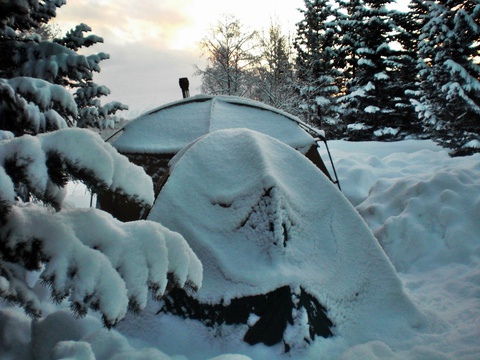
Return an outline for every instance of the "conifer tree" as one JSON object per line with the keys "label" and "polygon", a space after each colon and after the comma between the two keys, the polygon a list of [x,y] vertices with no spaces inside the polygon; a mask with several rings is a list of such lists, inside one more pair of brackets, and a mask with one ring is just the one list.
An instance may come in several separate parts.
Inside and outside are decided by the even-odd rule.
{"label": "conifer tree", "polygon": [[342,93],[346,92],[348,83],[355,78],[357,70],[357,64],[358,56],[356,51],[362,41],[361,28],[357,27],[362,25],[362,12],[358,11],[364,6],[362,0],[338,0],[339,12],[343,15],[338,21],[340,29],[340,37],[339,41],[340,45],[340,55],[344,60],[342,68],[343,82]]}
{"label": "conifer tree", "polygon": [[398,52],[399,70],[397,74],[400,83],[403,84],[405,97],[410,102],[396,109],[398,114],[408,122],[408,133],[423,137],[429,137],[429,134],[423,130],[423,127],[415,111],[415,107],[421,96],[421,81],[418,74],[419,48],[419,41],[422,29],[426,21],[426,17],[428,13],[428,8],[424,0],[411,0],[408,6],[409,10],[405,13],[399,12],[393,14],[395,22],[397,25],[398,34],[396,38],[401,48]]}
{"label": "conifer tree", "polygon": [[[77,123],[77,127],[96,127],[102,129],[109,127],[113,128],[115,123],[119,120],[114,114],[119,110],[127,110],[128,106],[117,101],[112,101],[102,106],[100,98],[110,94],[109,88],[103,85],[99,85],[93,82],[93,71],[100,71],[100,67],[93,67],[90,72],[85,73],[81,80],[71,83],[70,86],[77,89],[74,96],[79,112]],[[54,42],[62,45],[76,52],[82,48],[91,46],[103,42],[102,38],[92,34],[85,36],[86,33],[92,30],[88,25],[82,23],[66,34],[64,38],[54,39]],[[109,59],[109,55],[104,53],[100,53],[96,55],[99,61]]]}
{"label": "conifer tree", "polygon": [[[424,125],[428,127],[438,141],[445,146],[456,149],[460,149],[472,140],[478,140],[480,132],[480,64],[479,58],[480,36],[480,5],[477,1],[443,0],[441,1],[427,1],[429,11],[426,23],[422,30],[421,41],[419,45],[421,60],[419,65],[423,88],[423,96],[417,108],[423,121]],[[468,148],[462,150],[468,152]]]}
{"label": "conifer tree", "polygon": [[[28,284],[27,275],[30,271],[39,272],[41,282],[50,288],[52,301],[60,302],[67,298],[74,313],[82,317],[90,309],[99,311],[107,328],[113,326],[126,315],[127,310],[138,311],[146,306],[149,292],[154,298],[160,298],[170,285],[199,287],[201,283],[201,264],[182,237],[153,222],[138,222],[122,223],[106,213],[96,209],[68,209],[64,204],[66,183],[72,179],[81,181],[88,187],[99,192],[113,192],[145,208],[153,203],[153,182],[141,168],[131,163],[90,129],[62,129],[77,124],[81,110],[69,88],[96,88],[91,81],[92,72],[99,70],[99,63],[106,55],[83,56],[76,53],[77,46],[99,41],[96,37],[82,37],[86,26],[81,25],[80,33],[67,35],[71,42],[51,42],[35,32],[56,15],[56,9],[64,4],[63,0],[26,1],[7,0],[0,3],[0,299],[22,307],[35,319],[41,316],[42,305],[39,293]],[[94,92],[85,96],[90,99],[99,94]]]}
{"label": "conifer tree", "polygon": [[[102,53],[85,56],[76,52],[79,48],[103,41],[100,37],[94,35],[84,36],[84,32],[90,31],[89,27],[82,24],[70,32],[62,39],[52,41],[41,36],[46,33],[41,28],[56,15],[56,7],[63,5],[62,1],[49,1],[42,3],[31,1],[21,2],[22,6],[13,1],[7,1],[4,6],[6,10],[0,16],[2,31],[0,38],[0,64],[1,91],[7,97],[0,99],[6,108],[10,108],[15,116],[1,119],[1,127],[18,135],[29,133],[33,134],[57,129],[67,126],[87,126],[104,127],[118,109],[126,109],[125,105],[119,103],[107,104],[104,109],[98,100],[98,96],[108,93],[108,88],[94,84],[92,80],[94,72],[100,71],[99,63],[108,58],[108,54]],[[48,88],[50,95],[54,96],[50,102],[35,103],[30,93],[40,88]],[[63,87],[78,89],[73,99],[78,101],[76,105],[66,109],[66,95],[57,90]],[[5,103],[13,91],[17,96],[9,101],[9,107]],[[101,114],[94,117],[95,112]]]}
{"label": "conifer tree", "polygon": [[392,49],[390,45],[395,40],[394,36],[398,33],[396,25],[393,20],[394,11],[387,8],[391,1],[365,1],[357,0],[353,2],[341,2],[349,16],[342,23],[342,43],[347,47],[346,51],[350,65],[346,70],[351,78],[347,84],[347,93],[340,100],[343,110],[343,120],[349,124],[358,124],[352,128],[361,130],[352,133],[352,138],[359,136],[385,138],[395,136],[401,128],[405,126],[406,119],[400,115],[398,109],[408,106],[408,101],[405,97],[403,84],[399,80],[398,74],[401,66],[397,52]]}
{"label": "conifer tree", "polygon": [[338,26],[337,22],[341,16],[328,0],[304,0],[305,8],[300,10],[305,18],[297,24],[297,32],[294,44],[297,54],[296,60],[297,74],[297,86],[300,97],[300,110],[305,119],[319,127],[335,131],[338,126],[338,114],[335,102],[335,96],[340,90],[340,69],[342,58],[339,53],[338,44]]}

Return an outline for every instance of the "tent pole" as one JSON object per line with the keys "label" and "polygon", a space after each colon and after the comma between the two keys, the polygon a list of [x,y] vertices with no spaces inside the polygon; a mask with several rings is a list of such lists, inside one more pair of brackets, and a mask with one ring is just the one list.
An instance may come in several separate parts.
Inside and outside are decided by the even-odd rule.
{"label": "tent pole", "polygon": [[[340,191],[342,191],[341,187],[336,170],[331,154],[326,140],[324,137],[320,140],[324,142],[328,155],[333,171],[335,179],[334,184],[338,184],[337,185]],[[318,140],[317,143],[318,148],[319,148],[318,144]]]}

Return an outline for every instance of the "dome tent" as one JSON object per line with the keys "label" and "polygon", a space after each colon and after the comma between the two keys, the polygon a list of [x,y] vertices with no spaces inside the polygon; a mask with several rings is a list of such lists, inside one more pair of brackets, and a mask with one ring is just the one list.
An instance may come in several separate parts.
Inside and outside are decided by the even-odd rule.
{"label": "dome tent", "polygon": [[406,295],[393,267],[371,232],[353,207],[330,181],[310,161],[287,145],[269,136],[248,129],[226,129],[215,131],[201,137],[180,152],[171,162],[170,173],[148,217],[183,235],[204,266],[204,282],[197,293],[173,290],[164,301],[163,311],[198,320],[209,327],[239,326],[243,331],[243,339],[250,344],[262,343],[269,345],[283,343],[286,349],[303,346],[317,337],[342,337],[352,344],[382,338],[388,334],[409,334],[422,323],[422,317]]}
{"label": "dome tent", "polygon": [[126,154],[136,153],[153,154],[175,154],[185,146],[199,137],[216,130],[231,128],[248,128],[271,136],[304,153],[314,144],[314,139],[296,124],[301,123],[299,119],[282,111],[253,100],[245,98],[230,96],[197,95],[193,97],[170,103],[148,112],[132,121],[123,128],[123,133],[111,144],[120,152]]}
{"label": "dome tent", "polygon": [[[188,144],[202,136],[216,130],[232,128],[246,128],[266,134],[279,140],[290,146],[306,156],[329,177],[330,176],[317,150],[319,137],[324,139],[323,134],[303,123],[296,117],[261,103],[249,99],[230,96],[220,96],[199,95],[168,104],[148,112],[132,121],[122,128],[112,139],[112,145],[121,153],[125,155],[134,163],[143,167],[157,185],[168,168],[168,163],[172,157]],[[101,208],[111,213],[123,221],[138,219],[141,215],[140,210],[130,206],[123,199],[112,199],[105,195],[100,195],[98,199]],[[159,184],[156,188],[157,195]]]}

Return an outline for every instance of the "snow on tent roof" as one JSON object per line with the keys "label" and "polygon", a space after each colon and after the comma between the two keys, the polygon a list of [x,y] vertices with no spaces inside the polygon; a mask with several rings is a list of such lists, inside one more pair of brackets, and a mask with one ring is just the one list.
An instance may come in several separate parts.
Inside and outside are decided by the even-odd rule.
{"label": "snow on tent roof", "polygon": [[[420,320],[418,313],[406,295],[392,265],[370,230],[350,203],[319,169],[306,158],[285,144],[263,134],[245,129],[229,129],[213,132],[199,139],[172,160],[170,176],[161,191],[148,218],[182,234],[204,265],[204,279],[202,287],[197,293],[189,295],[202,304],[228,304],[239,298],[250,297],[289,287],[294,292],[304,292],[315,298],[326,309],[328,317],[333,324],[333,334],[344,336],[351,342],[382,338],[386,333],[407,334]],[[309,323],[295,318],[308,328]],[[305,335],[298,335],[302,342]]]}
{"label": "snow on tent roof", "polygon": [[231,128],[247,128],[267,134],[305,153],[315,140],[297,125],[302,122],[296,117],[256,101],[239,97],[198,95],[162,106],[139,117],[125,126],[123,134],[112,143],[121,153],[141,153],[174,154],[186,145],[203,135],[216,130]]}

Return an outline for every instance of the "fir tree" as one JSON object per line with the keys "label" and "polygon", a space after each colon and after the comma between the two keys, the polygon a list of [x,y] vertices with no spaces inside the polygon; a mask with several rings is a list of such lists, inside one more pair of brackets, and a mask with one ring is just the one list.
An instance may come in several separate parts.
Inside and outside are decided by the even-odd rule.
{"label": "fir tree", "polygon": [[349,3],[347,9],[349,16],[342,22],[343,36],[343,43],[348,45],[350,55],[351,69],[346,69],[351,77],[347,84],[347,94],[340,99],[341,104],[344,111],[343,118],[349,124],[359,123],[355,129],[362,129],[352,133],[352,137],[361,136],[383,138],[390,138],[396,136],[400,130],[408,125],[408,117],[399,112],[409,106],[409,102],[405,95],[405,89],[398,75],[402,66],[398,52],[392,49],[390,45],[395,40],[395,36],[398,32],[397,27],[393,20],[394,11],[387,8],[391,1],[369,1]]}
{"label": "fir tree", "polygon": [[[92,80],[94,72],[100,71],[99,63],[108,58],[108,54],[102,53],[85,56],[76,52],[79,48],[103,41],[100,37],[93,35],[84,37],[83,33],[91,29],[82,23],[62,39],[51,41],[49,32],[44,31],[45,24],[56,15],[55,10],[62,3],[50,1],[38,4],[33,1],[22,2],[25,6],[11,7],[8,0],[5,6],[8,10],[0,15],[2,30],[0,35],[1,63],[0,78],[4,79],[0,90],[5,97],[1,100],[5,101],[12,92],[16,93],[15,101],[8,101],[12,116],[0,120],[2,129],[11,131],[17,135],[43,132],[73,125],[103,127],[112,119],[108,117],[91,117],[92,111],[88,112],[81,110],[85,107],[84,100],[89,101],[89,107],[102,114],[109,112],[113,114],[119,109],[126,109],[125,105],[118,103],[109,105],[103,110],[100,102],[95,100],[98,96],[109,92],[108,88],[94,84]],[[36,87],[45,87],[50,89],[50,93],[60,95],[61,92],[55,91],[56,86],[78,89],[79,93],[73,97],[79,101],[75,107],[65,108],[65,101],[55,96],[49,103],[35,103],[30,100],[29,93]],[[19,86],[26,85],[25,78],[37,79],[34,87]],[[38,113],[42,117],[42,121],[35,121]],[[88,94],[88,100],[78,94],[84,95]],[[90,88],[89,93],[82,90],[86,88]]]}
{"label": "fir tree", "polygon": [[319,127],[335,131],[338,126],[338,113],[335,104],[335,96],[340,91],[339,86],[340,73],[339,68],[341,59],[338,49],[338,31],[337,20],[341,16],[333,7],[329,0],[305,0],[305,9],[300,9],[305,19],[297,24],[297,32],[294,44],[297,54],[296,60],[298,89],[300,96],[300,107],[303,118]]}
{"label": "fir tree", "polygon": [[397,114],[408,121],[405,122],[406,131],[410,134],[425,137],[429,137],[428,133],[423,131],[423,127],[415,111],[415,106],[418,102],[421,96],[421,81],[418,74],[419,48],[419,40],[422,29],[426,21],[426,16],[428,13],[428,8],[424,0],[411,0],[408,6],[410,10],[406,13],[400,12],[393,14],[395,22],[398,27],[398,32],[396,40],[402,48],[397,51],[399,64],[397,76],[399,81],[403,86],[405,97],[409,102],[397,107]]}
{"label": "fir tree", "polygon": [[476,1],[443,0],[443,1],[427,1],[429,11],[427,21],[422,30],[421,41],[419,45],[421,60],[419,65],[423,88],[423,96],[417,108],[424,123],[430,130],[441,144],[450,148],[459,149],[472,140],[478,140],[480,131],[480,66],[479,62],[480,32],[480,4]]}
{"label": "fir tree", "polygon": [[[109,127],[113,128],[115,123],[119,120],[114,114],[119,110],[127,110],[128,106],[117,101],[113,101],[106,104],[102,105],[100,98],[110,94],[109,88],[103,85],[99,85],[93,82],[93,71],[100,71],[100,68],[96,65],[101,60],[109,59],[109,55],[104,53],[100,53],[92,57],[97,60],[95,65],[92,66],[91,72],[85,74],[81,79],[69,85],[77,89],[74,96],[79,112],[77,124],[78,127],[96,127],[102,129]],[[54,39],[54,42],[62,45],[76,52],[82,48],[91,46],[103,42],[102,38],[92,34],[85,36],[86,33],[92,30],[87,24],[80,24],[66,34],[65,38]]]}
{"label": "fir tree", "polygon": [[170,285],[199,287],[201,283],[201,265],[183,238],[157,223],[149,222],[122,223],[106,213],[95,209],[64,209],[65,185],[71,179],[82,181],[93,190],[118,194],[143,207],[153,204],[153,183],[141,168],[132,164],[92,131],[83,129],[61,129],[76,124],[80,112],[75,98],[67,89],[91,82],[91,72],[99,70],[98,63],[104,56],[84,57],[73,50],[79,39],[69,45],[44,39],[34,32],[55,16],[56,9],[65,3],[61,0],[27,1],[0,1],[0,156],[0,299],[19,305],[34,318],[41,316],[41,302],[38,292],[27,283],[28,271],[39,271],[41,281],[50,288],[52,300],[58,303],[68,298],[72,310],[79,316],[85,315],[88,309],[99,310],[107,327],[113,326],[126,315],[127,310],[138,311],[145,308],[149,293],[159,299]]}

